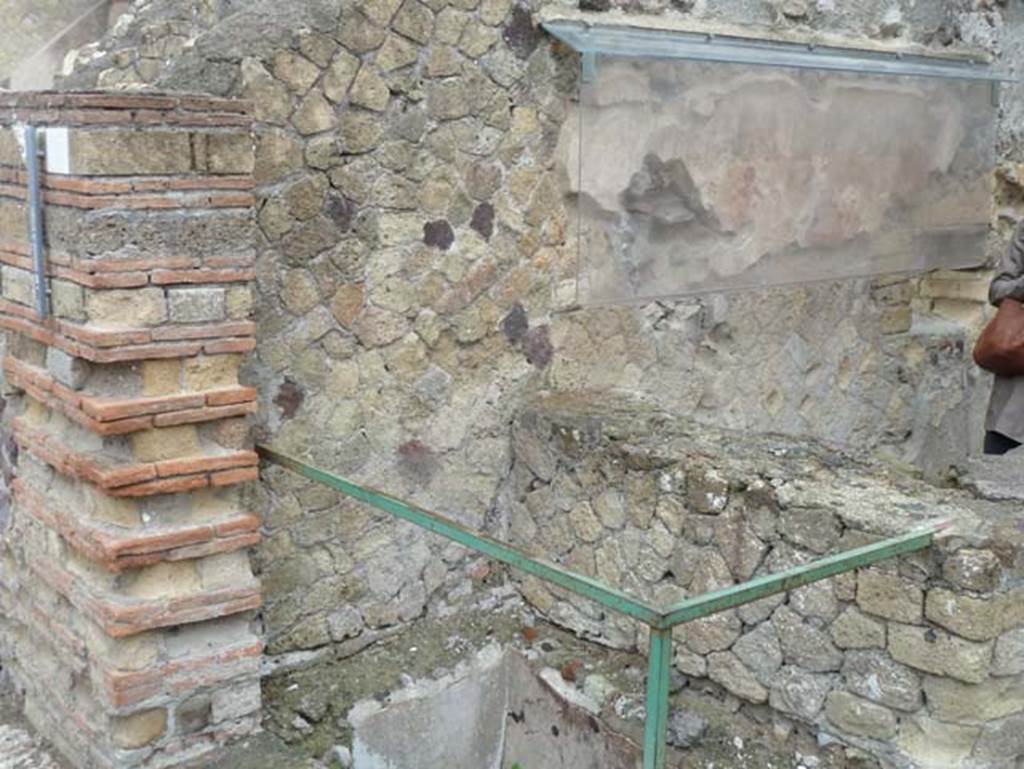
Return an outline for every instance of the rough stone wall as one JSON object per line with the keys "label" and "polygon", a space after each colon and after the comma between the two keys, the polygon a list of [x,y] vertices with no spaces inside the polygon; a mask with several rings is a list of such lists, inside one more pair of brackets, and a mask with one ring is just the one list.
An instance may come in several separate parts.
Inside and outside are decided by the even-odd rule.
{"label": "rough stone wall", "polygon": [[118,46],[112,49],[101,40],[93,38],[71,53],[69,67],[72,71],[86,69],[92,71],[91,85],[107,88],[130,87],[151,83],[200,36],[243,3],[238,0],[117,0],[118,6],[111,11],[111,22],[116,22],[106,40],[119,40]]}
{"label": "rough stone wall", "polygon": [[[901,478],[883,466],[860,464],[810,443],[710,431],[628,400],[554,395],[522,410],[515,423],[511,542],[662,606],[917,528],[926,520],[950,520],[954,533],[928,552],[887,562],[677,627],[676,670],[694,679],[710,679],[749,706],[762,704],[867,750],[888,766],[1011,769],[1024,755],[1018,732],[1024,716],[1024,592],[1020,587],[1023,539],[1014,519],[1018,503],[992,504],[962,491],[940,490]],[[543,616],[601,644],[626,649],[644,645],[645,627],[529,577],[521,581],[524,596]]]}
{"label": "rough stone wall", "polygon": [[[2,7],[5,19],[5,33],[0,39],[0,81],[8,77],[21,61],[32,54],[92,6],[97,5],[95,0],[6,0]],[[102,33],[102,28],[93,29],[94,36]]]}
{"label": "rough stone wall", "polygon": [[[775,430],[878,449],[940,475],[980,439],[979,411],[986,388],[967,360],[971,329],[983,318],[985,273],[854,281],[612,309],[580,309],[572,306],[575,246],[563,168],[557,168],[555,146],[573,107],[579,63],[536,28],[540,14],[575,10],[569,1],[407,0],[199,3],[166,1],[138,4],[134,18],[83,56],[68,86],[141,82],[253,99],[257,124],[256,171],[260,241],[257,263],[258,349],[245,377],[260,390],[260,437],[276,447],[456,516],[502,537],[515,518],[505,482],[513,466],[509,426],[535,391],[631,390],[674,412],[747,433]],[[254,503],[265,513],[266,539],[255,559],[268,595],[263,620],[268,652],[276,654],[340,644],[351,654],[397,623],[457,608],[486,569],[432,537],[382,519],[273,469]],[[1024,53],[1020,8],[986,3],[668,2],[584,3],[607,18],[732,24],[767,34],[830,32],[877,42],[982,46],[1013,66]],[[1004,89],[998,221],[992,249],[1018,214],[1021,102],[1015,87]]]}
{"label": "rough stone wall", "polygon": [[6,24],[5,33],[0,39],[0,84],[15,90],[38,90],[52,87],[55,77],[62,72],[66,52],[100,37],[128,4],[130,0],[62,0],[58,2],[13,0],[8,0],[2,8]]}
{"label": "rough stone wall", "polygon": [[[510,468],[508,424],[530,391],[626,389],[708,422],[749,431],[778,430],[876,448],[940,474],[981,436],[977,410],[985,389],[967,363],[968,326],[982,318],[985,275],[857,281],[615,309],[581,310],[572,306],[575,243],[554,147],[573,106],[578,62],[536,28],[538,14],[572,9],[565,4],[502,0],[331,2],[312,0],[293,4],[258,3],[209,20],[212,26],[150,79],[168,88],[193,88],[253,98],[259,123],[256,163],[262,243],[258,260],[260,344],[248,377],[260,388],[262,436],[277,446],[501,534],[506,514],[496,491]],[[321,495],[272,472],[264,491],[270,537],[260,556],[270,598],[264,618],[271,652],[317,647],[420,615],[431,599],[456,601],[470,581],[457,567],[457,551]],[[1018,11],[998,8],[959,11],[940,2],[905,6],[898,21],[880,7],[833,10],[737,2],[663,11],[669,18],[763,24],[767,33],[820,29],[940,45],[961,38],[995,48]],[[121,71],[139,80],[137,36],[156,33],[172,3],[141,7],[122,37],[110,37],[68,83],[116,82]],[[987,18],[996,32],[987,40],[967,33]],[[630,5],[631,19],[663,10]]]}
{"label": "rough stone wall", "polygon": [[[24,694],[28,718],[82,768],[180,765],[258,727],[260,706],[258,671],[262,645],[249,626],[261,594],[244,549],[259,542],[259,520],[244,505],[241,488],[258,476],[247,417],[256,408],[256,391],[237,382],[243,354],[254,347],[250,282],[253,277],[253,145],[247,106],[208,98],[46,93],[6,96],[0,105],[0,326],[5,332],[5,418],[17,450],[12,506],[0,534],[0,662]],[[37,316],[27,226],[23,134],[26,124],[37,126],[47,149],[43,191],[50,316]]]}

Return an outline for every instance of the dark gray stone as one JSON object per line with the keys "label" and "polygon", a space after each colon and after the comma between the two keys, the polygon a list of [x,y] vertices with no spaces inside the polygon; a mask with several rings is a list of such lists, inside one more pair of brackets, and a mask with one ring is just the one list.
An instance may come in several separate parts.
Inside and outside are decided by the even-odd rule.
{"label": "dark gray stone", "polygon": [[534,24],[531,13],[527,7],[518,4],[512,10],[510,17],[503,30],[502,37],[506,43],[521,60],[529,57],[537,47],[544,35],[539,27]]}
{"label": "dark gray stone", "polygon": [[474,210],[470,223],[470,227],[477,232],[486,240],[490,239],[494,230],[494,207],[489,203],[485,202],[478,205]]}
{"label": "dark gray stone", "polygon": [[529,323],[527,313],[521,304],[517,302],[508,313],[502,321],[501,327],[503,332],[509,341],[517,343],[525,337],[529,328]]}
{"label": "dark gray stone", "polygon": [[438,220],[425,223],[423,229],[424,234],[423,241],[426,245],[436,247],[444,251],[448,250],[454,242],[455,237],[451,226],[447,220]]}

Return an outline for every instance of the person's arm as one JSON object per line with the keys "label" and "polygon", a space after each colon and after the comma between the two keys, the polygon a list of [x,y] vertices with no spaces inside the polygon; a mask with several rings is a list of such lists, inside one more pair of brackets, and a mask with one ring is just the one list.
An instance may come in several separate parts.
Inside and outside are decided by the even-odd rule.
{"label": "person's arm", "polygon": [[1024,219],[1018,225],[1015,230],[1008,249],[1000,261],[997,273],[993,279],[989,289],[989,301],[994,305],[998,306],[1005,298],[1010,297],[1024,301]]}

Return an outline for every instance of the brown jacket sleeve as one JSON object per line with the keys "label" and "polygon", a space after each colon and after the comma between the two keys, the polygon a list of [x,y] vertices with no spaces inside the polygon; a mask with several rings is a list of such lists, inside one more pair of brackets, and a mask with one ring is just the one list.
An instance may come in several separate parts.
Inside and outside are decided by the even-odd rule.
{"label": "brown jacket sleeve", "polygon": [[992,304],[998,306],[1003,299],[1010,297],[1024,301],[1024,220],[1022,220],[1015,230],[1007,251],[1000,261],[997,273],[993,279],[989,289],[989,299]]}

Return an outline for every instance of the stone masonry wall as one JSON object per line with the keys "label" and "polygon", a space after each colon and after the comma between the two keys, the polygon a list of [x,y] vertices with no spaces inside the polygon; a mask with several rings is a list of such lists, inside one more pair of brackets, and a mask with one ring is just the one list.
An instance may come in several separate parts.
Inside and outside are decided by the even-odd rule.
{"label": "stone masonry wall", "polygon": [[[9,0],[4,5],[6,32],[0,39],[0,81],[4,81],[26,60],[77,19],[97,5],[97,0]],[[109,3],[103,3],[92,16],[83,22],[88,29],[87,33],[96,36],[104,33]]]}
{"label": "stone masonry wall", "polygon": [[[880,564],[677,627],[674,667],[688,677],[713,681],[749,707],[764,705],[869,751],[887,766],[938,769],[1014,769],[1024,757],[1024,588],[1024,537],[1015,520],[1019,503],[990,504],[963,492],[936,489],[810,444],[773,436],[755,437],[712,431],[630,400],[553,396],[526,407],[516,420],[510,537],[516,545],[662,606],[916,528],[928,520],[949,520],[953,531],[932,550]],[[520,580],[524,596],[545,617],[603,645],[626,649],[645,645],[646,627],[530,577]]]}
{"label": "stone masonry wall", "polygon": [[[247,375],[260,389],[262,438],[278,447],[501,534],[508,514],[496,492],[510,469],[508,425],[531,391],[628,390],[706,422],[749,431],[777,430],[882,450],[940,476],[978,442],[985,386],[967,360],[971,330],[984,316],[985,273],[856,281],[610,309],[574,308],[575,247],[565,173],[556,163],[558,137],[571,122],[579,62],[537,28],[539,15],[573,11],[566,3],[500,0],[329,2],[258,3],[207,20],[209,26],[175,57],[142,79],[170,89],[197,88],[252,99],[257,122],[256,177],[260,244],[257,262],[259,345]],[[269,536],[258,557],[270,597],[263,617],[272,653],[310,649],[365,635],[460,599],[472,585],[457,551],[324,496],[273,471],[262,492]],[[751,14],[748,1],[685,9],[631,8],[685,23],[742,23],[767,35],[811,33],[818,27],[897,45],[967,43],[994,51],[1020,30],[1014,9],[955,10],[941,3],[918,4],[893,28],[881,7]],[[184,7],[165,2],[145,5],[67,80],[70,87],[115,81],[122,70],[138,81],[139,43],[157,40],[164,20]],[[1016,215],[1014,185],[1004,184],[1006,222]],[[974,33],[986,19],[998,33],[983,39]],[[1007,115],[1013,114],[1017,90],[1006,88]]]}
{"label": "stone masonry wall", "polygon": [[[17,448],[12,507],[0,530],[0,659],[26,697],[26,715],[81,768],[173,766],[203,756],[259,726],[260,698],[258,671],[262,645],[249,626],[261,595],[244,549],[259,542],[259,518],[246,506],[241,490],[258,475],[246,416],[255,410],[256,390],[238,384],[238,369],[254,344],[250,286],[253,257],[251,117],[247,105],[202,97],[32,93],[3,96],[0,107],[0,325],[5,331],[6,420]],[[46,146],[46,172],[42,178],[50,317],[37,317],[28,237],[23,132],[27,124],[38,126]]]}
{"label": "stone masonry wall", "polygon": [[[986,382],[968,362],[971,332],[984,317],[985,272],[861,280],[619,308],[583,309],[574,306],[575,245],[565,172],[556,162],[559,137],[572,120],[579,61],[537,28],[542,15],[577,12],[570,0],[314,0],[211,4],[165,0],[136,4],[133,17],[81,57],[67,87],[138,83],[251,99],[255,118],[257,350],[244,375],[259,391],[260,440],[505,537],[518,514],[511,500],[511,425],[536,391],[630,391],[673,412],[750,434],[778,431],[876,449],[942,477],[979,439]],[[277,470],[268,470],[252,504],[265,514],[266,535],[255,560],[265,586],[264,635],[270,655],[336,648],[350,655],[398,624],[458,609],[487,569],[436,538],[380,518]],[[595,19],[737,27],[749,33],[816,37],[822,30],[875,45],[965,46],[990,53],[1011,69],[1024,58],[1022,13],[1018,6],[976,2],[815,3],[738,0],[685,2],[582,2]],[[1020,213],[1022,101],[1016,85],[1002,89],[999,184],[992,254]]]}

